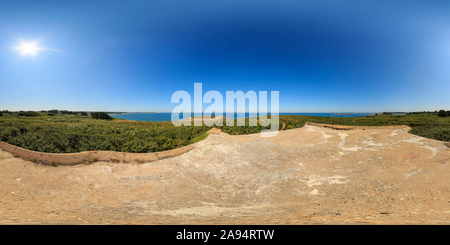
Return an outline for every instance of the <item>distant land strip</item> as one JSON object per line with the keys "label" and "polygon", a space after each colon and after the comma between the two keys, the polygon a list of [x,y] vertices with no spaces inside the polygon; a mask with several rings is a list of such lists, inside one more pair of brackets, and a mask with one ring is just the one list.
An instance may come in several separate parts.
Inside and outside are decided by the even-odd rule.
{"label": "distant land strip", "polygon": [[380,129],[399,129],[408,128],[412,129],[409,126],[405,125],[400,125],[380,126],[354,126],[340,125],[336,125],[324,124],[307,122],[306,121],[305,125],[315,126],[329,128],[339,130],[361,130]]}

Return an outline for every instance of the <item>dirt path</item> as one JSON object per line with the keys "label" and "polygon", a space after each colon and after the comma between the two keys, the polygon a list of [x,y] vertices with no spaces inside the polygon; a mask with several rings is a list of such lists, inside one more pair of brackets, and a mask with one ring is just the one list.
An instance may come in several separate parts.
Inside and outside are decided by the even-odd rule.
{"label": "dirt path", "polygon": [[230,136],[226,134],[212,134],[205,140],[196,144],[196,148],[180,156],[150,163],[134,164],[97,162],[90,165],[64,166],[53,167],[40,165],[14,157],[9,153],[0,150],[0,223],[74,223],[191,224],[256,224],[369,223],[450,223],[450,149],[441,142],[412,135],[405,129],[342,131],[312,126],[297,129],[282,131],[274,138],[263,138],[259,135],[239,136]]}

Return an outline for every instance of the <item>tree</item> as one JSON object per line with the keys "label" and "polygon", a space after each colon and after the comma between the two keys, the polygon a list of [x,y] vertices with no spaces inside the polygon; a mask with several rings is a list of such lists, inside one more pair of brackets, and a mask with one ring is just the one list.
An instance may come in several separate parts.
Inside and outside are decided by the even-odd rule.
{"label": "tree", "polygon": [[3,114],[4,113],[0,112],[0,116],[3,116]]}
{"label": "tree", "polygon": [[62,114],[74,114],[72,111],[62,110],[59,112]]}
{"label": "tree", "polygon": [[450,111],[447,111],[447,115],[450,116]]}
{"label": "tree", "polygon": [[447,116],[447,112],[443,110],[441,110],[438,112],[438,116],[441,117],[446,117]]}
{"label": "tree", "polygon": [[96,113],[91,113],[91,117],[94,119],[110,120],[114,119],[107,114],[108,113],[102,112],[94,112]]}

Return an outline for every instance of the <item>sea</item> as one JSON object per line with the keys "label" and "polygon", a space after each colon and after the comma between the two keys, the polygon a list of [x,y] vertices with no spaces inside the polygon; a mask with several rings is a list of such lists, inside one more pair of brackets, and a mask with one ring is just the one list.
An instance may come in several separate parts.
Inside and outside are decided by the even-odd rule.
{"label": "sea", "polygon": [[[128,114],[109,114],[109,116],[123,119],[137,121],[150,121],[154,122],[167,121],[172,121],[171,116],[172,118],[172,113],[132,113]],[[322,117],[361,117],[365,116],[374,115],[374,113],[361,113],[346,115],[334,115],[338,113],[279,113],[279,115],[300,115]],[[251,117],[259,115],[255,113],[234,113],[234,119],[242,118],[246,118]],[[182,120],[191,117],[195,116],[199,116],[202,114],[193,113],[191,114],[187,114],[179,115],[178,120]],[[225,112],[223,116],[226,116]]]}

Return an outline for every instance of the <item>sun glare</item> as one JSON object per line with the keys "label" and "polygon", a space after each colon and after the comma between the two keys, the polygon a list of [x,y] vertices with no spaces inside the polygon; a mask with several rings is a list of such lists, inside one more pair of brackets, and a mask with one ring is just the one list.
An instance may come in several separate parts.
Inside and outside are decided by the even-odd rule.
{"label": "sun glare", "polygon": [[29,44],[25,43],[24,43],[17,49],[22,50],[22,54],[25,54],[36,55],[38,50],[41,48],[37,47],[36,46],[34,43]]}
{"label": "sun glare", "polygon": [[44,58],[44,55],[47,55],[53,53],[64,53],[59,50],[39,46],[42,41],[47,40],[45,39],[36,39],[32,41],[28,42],[27,42],[21,37],[16,40],[17,42],[16,46],[11,47],[12,50],[19,51],[20,53],[15,59],[14,61],[20,58],[32,57],[33,61],[37,58]]}

